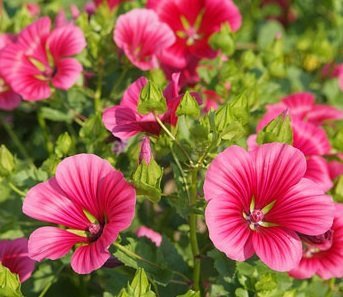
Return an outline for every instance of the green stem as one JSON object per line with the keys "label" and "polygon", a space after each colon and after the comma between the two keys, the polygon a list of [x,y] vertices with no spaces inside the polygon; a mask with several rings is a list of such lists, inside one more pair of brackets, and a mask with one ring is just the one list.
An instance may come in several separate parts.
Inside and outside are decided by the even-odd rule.
{"label": "green stem", "polygon": [[47,127],[46,122],[41,112],[39,111],[38,110],[37,116],[38,122],[40,127],[42,131],[46,146],[46,148],[50,156],[53,152],[54,146],[50,139],[50,134]]}
{"label": "green stem", "polygon": [[[113,244],[116,248],[124,253],[128,256],[135,259],[139,260],[148,264],[156,268],[161,269],[161,267],[155,263],[148,260],[144,258],[132,251],[131,251],[124,246],[116,242],[113,243]],[[182,278],[187,282],[191,281],[190,280],[187,276],[177,271],[172,270],[168,270],[171,272],[176,275],[177,275]]]}
{"label": "green stem", "polygon": [[16,193],[21,196],[24,197],[26,196],[26,193],[22,191],[18,188],[11,182],[8,183],[8,184],[11,189]]}
{"label": "green stem", "polygon": [[[189,219],[190,231],[190,238],[191,246],[193,257],[193,289],[198,292],[200,288],[200,271],[201,267],[199,247],[197,237],[197,214],[191,212]],[[198,168],[194,168],[192,171],[191,195],[190,204],[191,208],[195,206],[197,201],[197,184],[198,172]]]}
{"label": "green stem", "polygon": [[101,112],[102,106],[101,98],[102,94],[102,86],[104,74],[103,60],[99,60],[98,63],[98,77],[96,90],[94,96],[94,106],[95,112]]}
{"label": "green stem", "polygon": [[62,265],[57,271],[54,275],[52,279],[48,282],[38,297],[43,297],[45,296],[47,292],[58,277],[59,275],[65,267],[65,265]]}
{"label": "green stem", "polygon": [[178,141],[175,137],[170,131],[163,123],[158,116],[159,115],[154,114],[154,116],[156,120],[161,127],[165,132],[171,139],[180,149],[189,161],[192,166],[193,166],[193,162],[189,154],[188,153]]}
{"label": "green stem", "polygon": [[21,142],[12,128],[7,122],[3,120],[2,122],[3,126],[13,142],[19,151],[22,156],[23,157],[31,164],[33,165],[32,159],[30,157],[25,147]]}
{"label": "green stem", "polygon": [[112,86],[111,97],[116,97],[117,95],[118,88],[122,82],[124,78],[125,78],[127,73],[130,69],[129,67],[125,67],[122,71],[120,75],[116,81],[113,87]]}

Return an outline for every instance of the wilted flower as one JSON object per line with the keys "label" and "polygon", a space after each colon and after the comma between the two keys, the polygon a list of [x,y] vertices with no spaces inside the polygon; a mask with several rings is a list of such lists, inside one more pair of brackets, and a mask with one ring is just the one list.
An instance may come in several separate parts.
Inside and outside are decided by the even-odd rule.
{"label": "wilted flower", "polygon": [[92,154],[80,154],[65,159],[59,164],[56,170],[56,176],[45,182],[38,184],[29,191],[24,201],[23,212],[30,217],[46,222],[59,225],[59,227],[48,226],[39,228],[32,233],[29,239],[29,256],[33,259],[40,261],[45,258],[53,260],[63,257],[75,246],[75,250],[71,259],[71,265],[74,271],[81,274],[87,274],[101,267],[110,257],[108,249],[119,233],[130,225],[134,215],[135,205],[135,191],[132,186],[128,184],[121,173],[113,168],[108,162]]}
{"label": "wilted flower", "polygon": [[297,149],[289,145],[277,143],[263,144],[251,153],[237,146],[230,147],[216,157],[212,162],[207,172],[204,185],[204,191],[205,197],[208,202],[205,215],[210,237],[215,246],[230,258],[239,261],[244,261],[256,253],[263,262],[271,268],[278,271],[288,271],[297,266],[302,256],[302,243],[297,233],[308,235],[321,235],[331,227],[334,213],[334,205],[330,197],[325,195],[323,191],[312,181],[304,178],[306,170],[306,160],[304,155]]}

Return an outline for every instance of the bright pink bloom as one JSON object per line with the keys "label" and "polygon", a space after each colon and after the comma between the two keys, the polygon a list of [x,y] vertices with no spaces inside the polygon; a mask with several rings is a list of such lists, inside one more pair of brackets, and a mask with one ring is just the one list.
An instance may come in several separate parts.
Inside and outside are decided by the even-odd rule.
{"label": "bright pink bloom", "polygon": [[21,282],[26,281],[31,275],[34,269],[34,261],[28,257],[28,242],[26,238],[19,238],[14,240],[0,240],[0,263],[7,268],[13,273],[18,274]]}
{"label": "bright pink bloom", "polygon": [[44,17],[25,28],[19,35],[16,43],[6,46],[2,51],[0,57],[0,63],[2,66],[2,73],[5,79],[11,86],[14,91],[19,94],[26,100],[34,101],[44,99],[49,97],[51,93],[50,84],[57,88],[65,90],[69,89],[76,81],[82,70],[81,64],[75,59],[70,57],[81,52],[86,45],[85,39],[81,30],[72,24],[56,28],[50,32],[51,22],[48,17]]}
{"label": "bright pink bloom", "polygon": [[[21,99],[19,95],[14,92],[13,91],[9,85],[5,80],[3,76],[1,71],[2,67],[0,69],[0,109],[4,110],[9,111],[14,109],[20,105]],[[0,34],[0,56],[1,54],[1,50],[7,46],[15,41],[15,36],[8,34]]]}
{"label": "bright pink bloom", "polygon": [[147,163],[145,164],[149,164],[153,156],[152,155],[151,147],[150,142],[150,141],[149,137],[144,137],[144,138],[141,144],[141,148],[139,156],[139,160],[140,164],[143,160]]}
{"label": "bright pink bloom", "polygon": [[336,277],[343,277],[343,206],[340,204],[336,204],[334,220],[331,229],[320,235],[314,236],[309,236],[300,234],[300,238],[302,239],[303,247],[303,256],[298,266],[294,269],[290,271],[290,275],[300,279],[309,278],[316,274],[325,279]]}
{"label": "bright pink bloom", "polygon": [[63,257],[75,246],[75,250],[71,259],[71,265],[74,271],[80,274],[87,274],[103,266],[110,256],[108,248],[117,237],[119,232],[129,227],[133,218],[135,210],[135,192],[132,186],[128,184],[121,173],[113,168],[108,162],[93,154],[80,154],[65,159],[59,164],[56,170],[56,176],[45,182],[38,184],[29,191],[23,205],[23,212],[30,217],[49,223],[59,225],[59,227],[48,226],[39,228],[32,233],[29,239],[28,249],[31,258],[40,261],[46,258],[53,260]]}
{"label": "bright pink bloom", "polygon": [[97,8],[98,7],[101,5],[107,5],[107,6],[110,10],[114,10],[120,3],[126,1],[124,0],[94,0],[94,2]]}
{"label": "bright pink bloom", "polygon": [[120,16],[116,24],[113,36],[115,42],[119,48],[123,50],[131,62],[141,70],[149,70],[158,67],[158,61],[157,57],[163,50],[172,45],[175,41],[175,37],[173,31],[164,23],[159,20],[157,15],[153,10],[145,9],[134,9]]}
{"label": "bright pink bloom", "polygon": [[162,238],[161,234],[147,227],[143,226],[142,226],[138,228],[136,232],[137,237],[145,237],[149,239],[158,247],[160,246],[162,242]]}
{"label": "bright pink bloom", "polygon": [[329,161],[328,163],[329,173],[330,171],[330,176],[332,180],[336,179],[338,176],[343,175],[343,153],[341,153],[336,155],[338,159],[338,160]]}
{"label": "bright pink bloom", "polygon": [[[141,77],[129,86],[125,92],[119,105],[108,108],[104,111],[102,119],[105,126],[113,135],[121,139],[127,139],[141,132],[145,132],[154,135],[159,135],[161,130],[160,126],[157,122],[153,114],[151,113],[144,115],[140,114],[137,109],[140,93],[147,82],[147,78]],[[175,126],[177,122],[176,110],[180,100],[178,89],[179,74],[174,74],[172,80],[164,91],[164,95],[167,102],[167,112],[159,116],[162,122]]]}
{"label": "bright pink bloom", "polygon": [[282,98],[281,102],[274,104],[267,105],[267,112],[262,120],[263,123],[265,121],[269,122],[268,118],[272,117],[273,118],[275,114],[280,113],[287,109],[292,118],[296,118],[317,125],[321,125],[326,121],[343,119],[343,111],[331,106],[322,104],[315,104],[315,100],[314,96],[310,93],[306,92],[299,92]]}
{"label": "bright pink bloom", "polygon": [[160,20],[169,25],[177,37],[175,44],[163,52],[161,59],[163,63],[175,67],[182,68],[186,66],[190,56],[195,56],[201,58],[212,58],[217,54],[209,45],[208,41],[212,34],[219,31],[222,23],[228,23],[233,31],[237,31],[241,25],[241,16],[239,10],[231,0],[186,0],[182,1],[176,0],[163,0],[159,1],[153,0],[147,2],[147,7],[155,10],[159,16]]}
{"label": "bright pink bloom", "polygon": [[297,232],[308,235],[318,235],[327,231],[333,222],[334,206],[330,197],[325,195],[323,191],[314,183],[304,177],[306,170],[306,160],[303,154],[297,149],[289,145],[277,143],[260,145],[254,152],[247,152],[239,146],[231,146],[221,153],[212,161],[206,174],[204,189],[205,198],[208,202],[205,213],[210,238],[216,247],[223,252],[230,258],[239,261],[244,261],[256,253],[263,262],[271,268],[278,271],[288,271],[297,266],[302,256],[302,244]]}

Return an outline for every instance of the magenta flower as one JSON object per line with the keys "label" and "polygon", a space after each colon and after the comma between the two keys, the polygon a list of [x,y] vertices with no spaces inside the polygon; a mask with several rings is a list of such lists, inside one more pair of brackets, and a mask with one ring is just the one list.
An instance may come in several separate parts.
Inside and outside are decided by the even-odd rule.
{"label": "magenta flower", "polygon": [[205,213],[205,218],[209,231],[209,235],[216,248],[225,253],[230,258],[242,262],[255,254],[269,267],[278,271],[288,271],[297,266],[302,256],[302,243],[297,233],[309,235],[318,235],[327,231],[331,226],[333,220],[334,206],[330,197],[325,195],[317,185],[304,177],[306,170],[306,160],[303,154],[297,149],[289,145],[277,143],[260,145],[254,152],[247,152],[239,146],[231,146],[217,156],[210,165],[205,178],[204,189],[205,198],[208,202]]}
{"label": "magenta flower", "polygon": [[331,229],[320,235],[312,236],[304,235],[300,234],[300,238],[302,239],[303,247],[303,256],[298,266],[290,271],[289,275],[300,279],[309,278],[316,274],[325,279],[336,277],[343,277],[343,206],[340,204],[336,204],[334,220]]}
{"label": "magenta flower", "polygon": [[343,154],[341,153],[336,155],[339,160],[335,160],[328,162],[328,166],[330,174],[331,179],[333,180],[337,178],[338,176],[343,175]]}
{"label": "magenta flower", "polygon": [[[108,108],[104,111],[102,119],[105,126],[113,135],[121,139],[127,139],[141,132],[143,132],[154,135],[159,135],[161,130],[160,126],[157,122],[153,114],[151,113],[144,115],[140,114],[137,109],[140,93],[147,82],[147,78],[141,77],[129,86],[125,92],[119,105]],[[175,126],[177,121],[176,110],[181,98],[178,93],[178,88],[179,74],[174,74],[172,80],[164,91],[164,95],[166,99],[168,108],[167,112],[160,116],[161,121]]]}
{"label": "magenta flower", "polygon": [[[2,66],[0,69],[0,109],[4,110],[9,111],[14,109],[20,105],[21,100],[20,96],[13,91],[9,85],[5,80],[2,74]],[[8,34],[0,34],[0,56],[1,54],[1,50],[11,43],[15,42],[16,37],[12,35]]]}
{"label": "magenta flower", "polygon": [[190,56],[195,56],[201,58],[212,58],[217,54],[209,45],[208,41],[212,34],[219,31],[222,23],[228,23],[233,31],[237,31],[241,25],[241,16],[239,10],[231,0],[186,0],[182,1],[174,0],[163,0],[159,1],[153,0],[148,0],[147,7],[155,10],[159,16],[160,20],[168,25],[174,32],[177,38],[173,46],[164,51],[161,59],[164,64],[180,68],[185,67]]}
{"label": "magenta flower", "polygon": [[43,17],[27,27],[19,34],[16,43],[6,46],[2,51],[0,57],[0,63],[2,66],[2,73],[5,79],[14,91],[22,96],[24,100],[34,101],[48,98],[51,94],[51,85],[59,89],[67,90],[76,82],[82,70],[81,64],[75,59],[70,57],[81,52],[86,45],[85,39],[81,30],[77,27],[71,24],[56,28],[50,32],[51,22],[48,17]]}
{"label": "magenta flower", "polygon": [[31,275],[34,269],[34,261],[28,257],[28,242],[26,238],[19,238],[14,240],[0,240],[0,263],[7,268],[13,273],[18,274],[21,282],[26,281]]}
{"label": "magenta flower", "polygon": [[136,231],[137,238],[138,237],[145,237],[152,241],[158,248],[161,245],[162,241],[162,235],[159,233],[147,227],[143,226],[140,226]]}
{"label": "magenta flower", "polygon": [[175,42],[175,37],[173,31],[164,23],[159,21],[157,14],[153,11],[148,9],[134,9],[120,16],[116,24],[113,36],[115,42],[119,48],[123,50],[131,62],[141,70],[148,70],[158,67],[158,60],[157,56],[165,49],[170,46]]}
{"label": "magenta flower", "polygon": [[128,184],[121,173],[113,168],[108,162],[93,154],[80,154],[65,159],[59,164],[56,170],[56,176],[45,182],[38,184],[29,191],[23,205],[23,211],[26,215],[41,221],[58,225],[58,227],[48,226],[37,229],[30,235],[28,247],[30,257],[35,260],[40,261],[46,258],[53,260],[63,257],[75,246],[75,250],[71,259],[71,265],[74,271],[80,274],[87,274],[103,266],[110,256],[108,248],[117,237],[119,232],[129,227],[133,218],[135,210],[135,192],[132,186]]}
{"label": "magenta flower", "polygon": [[274,118],[274,115],[280,113],[285,110],[288,110],[292,118],[296,118],[316,125],[321,125],[326,121],[343,119],[343,111],[331,106],[322,104],[316,104],[314,96],[310,93],[306,92],[300,92],[284,97],[279,103],[267,105],[267,111],[264,117],[261,121],[262,123],[265,121],[270,122],[270,117]]}
{"label": "magenta flower", "polygon": [[[323,156],[331,152],[331,147],[326,133],[324,129],[311,123],[300,120],[300,116],[291,116],[291,125],[293,133],[293,146],[303,152],[306,157],[307,163],[307,168],[305,176],[315,182],[325,191],[329,190],[333,185],[327,163]],[[278,107],[270,109],[267,113],[257,125],[257,131],[261,130],[271,121],[287,110]],[[248,139],[249,150],[253,150],[257,146],[256,139],[256,135],[252,135]],[[300,109],[295,109],[295,112],[300,114]]]}

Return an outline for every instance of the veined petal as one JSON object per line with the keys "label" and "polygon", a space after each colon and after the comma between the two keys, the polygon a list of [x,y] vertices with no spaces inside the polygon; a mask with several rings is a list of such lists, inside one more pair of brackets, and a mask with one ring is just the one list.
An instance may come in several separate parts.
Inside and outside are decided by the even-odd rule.
{"label": "veined petal", "polygon": [[280,195],[273,207],[265,217],[266,221],[271,222],[297,232],[309,235],[319,235],[325,233],[332,225],[334,214],[334,205],[330,196],[325,195],[324,193],[313,181],[303,178],[301,181],[289,189],[282,195]]}
{"label": "veined petal", "polygon": [[320,156],[311,156],[307,158],[307,170],[304,177],[310,179],[320,186],[323,191],[325,192],[329,190],[333,185],[333,184],[331,180],[327,161],[322,157]]}
{"label": "veined petal", "polygon": [[55,75],[52,80],[52,84],[57,88],[61,89],[66,90],[72,87],[75,83],[79,77],[82,71],[82,66],[76,59],[70,58],[66,58],[59,60],[55,66],[57,70],[56,74]]}
{"label": "veined petal", "polygon": [[255,161],[256,179],[256,188],[255,193],[256,197],[256,209],[261,209],[279,197],[283,196],[288,190],[291,187],[298,183],[305,174],[306,170],[306,159],[302,152],[290,145],[278,143],[269,143],[260,146],[255,150],[250,153]]}
{"label": "veined petal", "polygon": [[239,261],[243,261],[251,257],[254,253],[251,238],[251,231],[249,228],[248,224],[244,219],[241,205],[233,198],[232,200],[216,199],[210,200],[206,208],[205,217],[209,232],[209,236],[215,247],[226,254],[231,259]]}
{"label": "veined petal", "polygon": [[298,92],[300,93],[295,93],[290,95],[283,98],[282,101],[289,109],[291,114],[302,119],[304,119],[309,111],[313,108],[315,100],[314,95],[308,92]]}
{"label": "veined petal", "polygon": [[87,242],[87,239],[72,233],[65,230],[54,227],[42,227],[35,230],[30,236],[28,246],[29,253],[29,257],[37,261],[40,261],[46,258],[53,260],[59,259],[67,254],[75,244],[85,242]]}
{"label": "veined petal", "polygon": [[302,245],[300,240],[297,234],[285,228],[279,227],[270,227],[266,228],[262,227],[255,232],[253,232],[252,239],[254,249],[259,258],[269,267],[274,270],[279,271],[288,271],[292,269],[298,265],[301,259],[302,255]]}

